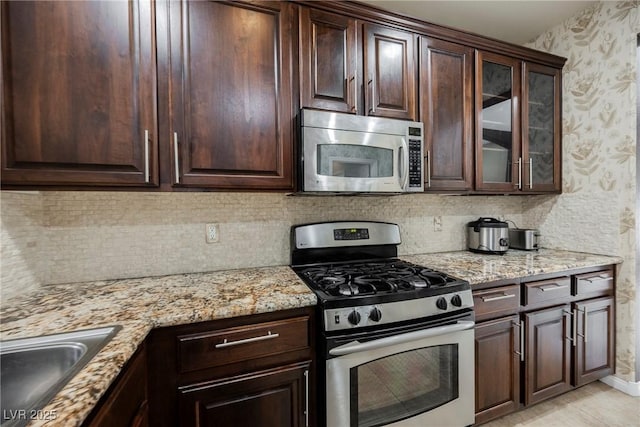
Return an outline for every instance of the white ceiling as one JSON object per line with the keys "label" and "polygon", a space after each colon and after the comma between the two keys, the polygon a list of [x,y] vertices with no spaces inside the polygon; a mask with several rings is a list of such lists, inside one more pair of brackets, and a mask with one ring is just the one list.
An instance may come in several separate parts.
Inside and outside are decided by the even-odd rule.
{"label": "white ceiling", "polygon": [[360,0],[364,3],[368,3],[383,9],[414,17],[432,23],[442,25],[521,45],[529,41],[570,17],[598,1],[589,1],[513,0],[491,1],[479,0],[475,1],[457,0],[442,1],[438,0]]}

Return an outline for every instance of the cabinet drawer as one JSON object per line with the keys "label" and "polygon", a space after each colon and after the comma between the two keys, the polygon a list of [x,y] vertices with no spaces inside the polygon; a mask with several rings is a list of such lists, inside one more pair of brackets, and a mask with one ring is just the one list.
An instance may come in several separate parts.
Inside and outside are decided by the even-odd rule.
{"label": "cabinet drawer", "polygon": [[519,285],[515,284],[502,287],[478,291],[474,291],[473,295],[476,318],[479,321],[497,317],[505,315],[517,313],[520,303],[520,290]]}
{"label": "cabinet drawer", "polygon": [[560,304],[566,302],[570,299],[571,293],[570,278],[567,276],[562,276],[554,279],[532,282],[524,284],[524,305],[534,305],[540,303],[546,302],[550,305],[555,304]]}
{"label": "cabinet drawer", "polygon": [[612,294],[614,286],[614,274],[612,269],[577,275],[575,277],[574,285],[575,283],[573,294],[582,297],[591,297],[604,296]]}
{"label": "cabinet drawer", "polygon": [[220,366],[257,358],[309,348],[309,318],[305,316],[289,319],[244,326],[193,334],[178,336],[178,368],[181,373]]}

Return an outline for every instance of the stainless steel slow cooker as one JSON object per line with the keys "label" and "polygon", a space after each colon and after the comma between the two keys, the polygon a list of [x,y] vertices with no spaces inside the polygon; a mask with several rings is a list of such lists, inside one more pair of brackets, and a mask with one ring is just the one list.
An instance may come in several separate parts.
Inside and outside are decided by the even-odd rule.
{"label": "stainless steel slow cooker", "polygon": [[506,253],[509,247],[509,231],[507,223],[494,218],[486,217],[482,217],[477,220],[467,223],[467,238],[468,250],[479,253],[498,254],[502,254]]}

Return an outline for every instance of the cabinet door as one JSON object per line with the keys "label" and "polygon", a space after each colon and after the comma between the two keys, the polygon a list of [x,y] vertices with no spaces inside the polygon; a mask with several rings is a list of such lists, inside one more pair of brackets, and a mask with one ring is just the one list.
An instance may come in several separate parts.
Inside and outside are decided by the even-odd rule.
{"label": "cabinet door", "polygon": [[300,64],[301,106],[312,108],[351,113],[357,113],[358,96],[361,79],[357,75],[357,24],[356,19],[304,7],[300,7]]}
{"label": "cabinet door", "polygon": [[573,312],[576,324],[576,333],[574,337],[574,386],[580,386],[614,373],[615,356],[614,301],[613,297],[608,297],[582,302],[574,303]]}
{"label": "cabinet door", "polygon": [[517,316],[516,315],[477,324],[475,328],[475,382],[476,386],[475,407],[475,423],[479,424],[517,410],[520,403],[520,329]]}
{"label": "cabinet door", "polygon": [[523,136],[523,151],[522,155],[523,167],[523,191],[561,191],[561,162],[560,155],[561,127],[560,118],[561,70],[534,64],[525,63],[522,112],[523,120],[522,130]]}
{"label": "cabinet door", "polygon": [[521,63],[517,60],[485,52],[478,52],[476,63],[476,112],[477,116],[476,139],[476,189],[505,192],[513,192],[522,188],[522,174],[521,141],[519,107],[521,88]]}
{"label": "cabinet door", "polygon": [[416,84],[414,34],[379,25],[366,23],[364,27],[364,86],[367,115],[412,120],[416,120]]}
{"label": "cabinet door", "polygon": [[473,49],[468,47],[438,40],[421,37],[420,42],[420,61],[421,119],[425,129],[426,174],[425,190],[471,190],[473,183],[473,68]]}
{"label": "cabinet door", "polygon": [[571,389],[570,378],[571,347],[570,342],[570,319],[569,304],[558,307],[531,312],[524,315],[525,329],[525,371],[524,404],[529,405],[567,391]]}
{"label": "cabinet door", "polygon": [[293,151],[294,119],[292,103],[292,51],[296,34],[293,22],[293,5],[283,2],[260,2],[253,3],[204,1],[186,2],[168,2],[171,69],[170,73],[172,177],[174,185],[230,189],[276,189],[289,190],[293,188]]}
{"label": "cabinet door", "polygon": [[235,377],[204,384],[198,384],[184,387],[179,390],[180,426],[220,427],[295,427],[308,425],[308,380],[309,362],[282,368]]}
{"label": "cabinet door", "polygon": [[92,413],[82,425],[89,427],[122,427],[126,426],[137,427],[148,427],[147,382],[147,357],[146,348],[144,343],[123,369],[121,374],[98,404]]}
{"label": "cabinet door", "polygon": [[157,153],[157,131],[154,29],[154,9],[148,0],[128,2],[1,2],[2,70],[1,118],[2,128],[2,185],[97,185],[140,186],[158,184]]}

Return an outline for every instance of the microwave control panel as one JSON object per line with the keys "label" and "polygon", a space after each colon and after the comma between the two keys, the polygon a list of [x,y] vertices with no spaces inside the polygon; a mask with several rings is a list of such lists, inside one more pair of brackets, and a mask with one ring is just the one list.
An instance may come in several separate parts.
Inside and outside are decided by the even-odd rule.
{"label": "microwave control panel", "polygon": [[422,187],[423,183],[422,182],[423,179],[422,174],[422,140],[416,139],[409,139],[409,187],[411,188]]}

